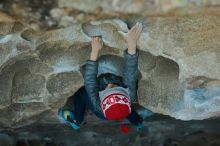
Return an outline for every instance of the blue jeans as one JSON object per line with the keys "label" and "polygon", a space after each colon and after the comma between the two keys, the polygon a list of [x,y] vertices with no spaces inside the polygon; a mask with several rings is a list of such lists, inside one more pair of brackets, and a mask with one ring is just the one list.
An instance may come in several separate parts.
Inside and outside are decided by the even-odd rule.
{"label": "blue jeans", "polygon": [[83,121],[86,109],[88,109],[92,111],[98,118],[105,120],[105,118],[102,114],[95,112],[93,111],[95,111],[93,106],[92,105],[90,101],[90,99],[88,95],[84,86],[83,86],[75,92],[74,95],[70,96],[67,100],[63,108],[66,109],[71,110],[73,112],[76,119],[80,124]]}

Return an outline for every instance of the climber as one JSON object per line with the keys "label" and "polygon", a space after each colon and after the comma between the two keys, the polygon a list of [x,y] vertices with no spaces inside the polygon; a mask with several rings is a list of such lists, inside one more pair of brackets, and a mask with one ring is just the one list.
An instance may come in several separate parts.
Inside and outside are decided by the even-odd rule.
{"label": "climber", "polygon": [[137,42],[141,33],[142,29],[142,24],[138,22],[127,33],[120,31],[119,32],[124,38],[127,44],[127,48],[124,52],[124,58],[123,77],[110,73],[106,73],[102,74],[97,77],[98,71],[98,61],[97,61],[99,53],[103,46],[103,40],[99,37],[93,37],[91,42],[92,50],[90,55],[90,59],[86,62],[85,71],[83,75],[84,79],[84,86],[86,87],[81,87],[75,94],[68,99],[64,107],[60,108],[58,114],[75,129],[79,129],[84,117],[84,114],[87,107],[98,117],[105,120],[110,120],[119,121],[121,123],[121,131],[127,133],[129,128],[123,124],[123,121],[125,119],[136,125],[138,129],[142,128],[142,122],[143,120],[134,109],[133,106],[136,101],[136,92],[137,88],[136,86],[138,75],[138,57]]}

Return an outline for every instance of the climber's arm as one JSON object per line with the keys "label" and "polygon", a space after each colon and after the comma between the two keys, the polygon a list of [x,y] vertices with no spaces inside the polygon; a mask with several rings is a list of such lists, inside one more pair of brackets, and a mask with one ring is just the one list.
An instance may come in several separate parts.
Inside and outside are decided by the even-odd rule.
{"label": "climber's arm", "polygon": [[124,63],[123,80],[124,84],[129,88],[130,98],[131,98],[131,102],[132,104],[135,100],[136,96],[136,89],[137,91],[136,83],[138,79],[138,51],[133,55],[129,54],[127,49],[126,51],[125,49],[124,54]]}
{"label": "climber's arm", "polygon": [[131,112],[126,118],[130,121],[129,122],[137,126],[137,129],[141,129],[143,126],[142,127],[143,118],[136,112],[134,108],[133,109],[132,107]]}
{"label": "climber's arm", "polygon": [[84,74],[83,73],[84,83],[85,87],[90,99],[90,103],[91,103],[90,107],[93,112],[96,112],[101,111],[97,109],[100,108],[100,101],[98,93],[98,85],[97,81],[98,65],[97,59],[98,57],[99,51],[102,49],[103,43],[101,39],[102,38],[94,37],[92,40],[92,49],[90,57],[90,60],[87,61]]}
{"label": "climber's arm", "polygon": [[124,51],[124,63],[123,80],[124,84],[129,88],[131,101],[132,104],[135,100],[136,96],[136,89],[137,91],[136,83],[138,79],[138,57],[137,42],[140,36],[142,29],[142,24],[140,23],[136,23],[136,25],[131,28],[127,33],[121,32],[120,32],[123,36],[126,41],[128,49]]}

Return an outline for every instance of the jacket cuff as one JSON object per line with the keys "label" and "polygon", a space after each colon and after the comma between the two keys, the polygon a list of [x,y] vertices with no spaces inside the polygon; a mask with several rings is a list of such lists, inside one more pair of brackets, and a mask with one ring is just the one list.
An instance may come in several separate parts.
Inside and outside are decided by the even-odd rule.
{"label": "jacket cuff", "polygon": [[87,64],[96,65],[98,65],[98,61],[91,60],[87,60]]}
{"label": "jacket cuff", "polygon": [[136,49],[136,53],[132,55],[128,53],[128,49],[127,49],[125,50],[124,51],[124,56],[128,58],[135,58],[139,56],[139,51],[140,50]]}
{"label": "jacket cuff", "polygon": [[132,55],[128,53],[128,49],[127,48],[124,52],[124,60],[125,62],[124,63],[128,66],[137,66],[138,62],[139,51],[137,50],[135,54]]}

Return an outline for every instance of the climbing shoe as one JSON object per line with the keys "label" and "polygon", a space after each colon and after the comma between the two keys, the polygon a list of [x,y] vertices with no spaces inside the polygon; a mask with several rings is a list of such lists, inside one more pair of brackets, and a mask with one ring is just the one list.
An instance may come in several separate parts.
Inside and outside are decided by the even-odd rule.
{"label": "climbing shoe", "polygon": [[63,120],[74,129],[76,130],[80,128],[80,126],[76,124],[76,121],[74,119],[74,113],[72,111],[61,108],[58,110],[58,116]]}

